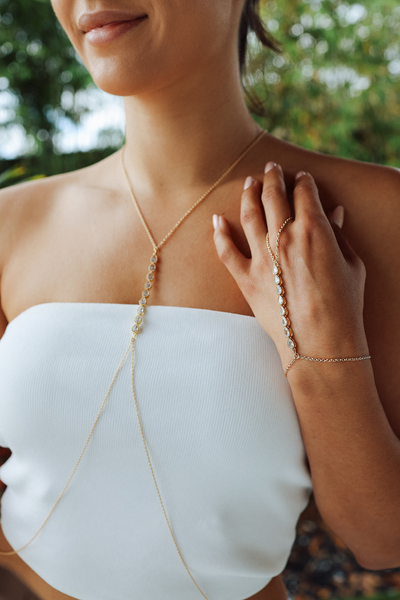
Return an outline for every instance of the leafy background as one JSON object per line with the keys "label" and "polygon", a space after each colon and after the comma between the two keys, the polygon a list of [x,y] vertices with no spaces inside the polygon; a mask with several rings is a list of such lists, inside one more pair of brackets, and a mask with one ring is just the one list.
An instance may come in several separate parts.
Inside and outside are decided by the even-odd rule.
{"label": "leafy background", "polygon": [[[251,35],[245,85],[263,100],[267,116],[254,118],[276,136],[309,149],[334,155],[400,167],[400,7],[396,0],[380,0],[360,2],[344,2],[340,0],[272,0],[262,2],[262,13],[267,27],[280,43],[282,50],[280,54],[263,51]],[[46,176],[79,168],[100,160],[120,147],[123,137],[121,129],[104,127],[91,149],[86,152],[62,152],[61,139],[64,122],[79,123],[90,109],[90,104],[82,100],[94,84],[56,19],[48,0],[0,0],[0,186],[10,185],[28,178]],[[373,573],[360,568],[345,546],[322,522],[312,500],[299,522],[297,538],[285,574],[286,583],[297,600],[309,598],[370,597],[400,599],[400,569]],[[1,158],[1,149],[16,130],[24,135],[25,145],[19,155],[11,159]],[[7,450],[1,450],[0,461],[8,457]]]}

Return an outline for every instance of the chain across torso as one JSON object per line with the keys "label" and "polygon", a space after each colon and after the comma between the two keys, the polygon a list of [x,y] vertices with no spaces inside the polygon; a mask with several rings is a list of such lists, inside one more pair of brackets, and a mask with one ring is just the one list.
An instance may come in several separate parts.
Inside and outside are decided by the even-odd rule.
{"label": "chain across torso", "polygon": [[[56,180],[44,180],[18,191],[17,196],[22,210],[16,233],[21,232],[15,239],[12,256],[2,255],[3,271],[1,292],[3,331],[7,322],[32,305],[48,301],[58,302],[69,301],[130,303],[135,298],[145,274],[137,263],[132,269],[131,255],[139,254],[131,244],[131,222],[127,225],[125,234],[124,224],[131,209],[115,205],[113,193],[108,194],[106,183],[102,189],[96,187],[96,182],[105,182],[115,170],[117,161],[114,156],[86,171],[84,177],[79,172],[66,175]],[[224,193],[216,191],[216,205],[209,207],[210,225],[205,225],[198,239],[191,240],[194,247],[194,256],[189,265],[197,274],[192,283],[189,279],[188,254],[184,255],[186,230],[182,229],[178,240],[165,248],[168,257],[173,256],[174,269],[166,261],[163,266],[169,281],[175,281],[168,289],[164,286],[162,294],[155,293],[153,303],[197,307],[251,315],[251,311],[219,263],[212,245],[211,211],[226,215],[244,252],[246,248],[239,221],[240,193],[245,175],[251,174],[261,180],[263,166],[270,157],[281,163],[285,172],[294,174],[298,169],[306,169],[314,174],[321,193],[321,199],[326,212],[340,202],[350,216],[366,212],[366,206],[371,213],[370,224],[363,220],[363,228],[356,231],[349,229],[346,234],[365,260],[370,284],[369,290],[373,289],[376,272],[368,267],[368,247],[374,257],[373,240],[378,236],[384,240],[387,224],[382,220],[382,232],[380,228],[379,210],[376,215],[373,210],[378,187],[370,186],[370,197],[359,190],[358,181],[369,176],[369,167],[307,153],[270,137],[254,160],[254,169],[240,174],[240,181],[232,186],[230,199]],[[392,337],[375,324],[377,306],[374,297],[369,298],[367,285],[365,312],[367,329],[374,341],[375,355],[390,356]],[[0,561],[11,568],[30,571],[17,555]],[[87,237],[95,207],[102,220],[96,220],[96,236]],[[38,219],[32,224],[29,217],[32,200],[31,188],[35,190],[34,198]],[[121,239],[107,239],[110,230],[119,229]],[[382,380],[379,365],[375,363],[374,368],[378,384]],[[43,217],[58,211],[60,218],[52,221]],[[390,248],[385,248],[386,264],[390,264]],[[118,264],[124,261],[124,252],[128,255],[123,270],[119,270]],[[397,382],[389,383],[388,373],[384,372],[385,381],[394,389]],[[195,219],[197,226],[204,215],[204,210]],[[139,225],[136,237],[144,240]],[[7,240],[7,231],[3,230],[1,238]],[[57,598],[53,589],[50,598]],[[201,248],[202,260],[197,259]],[[189,285],[178,285],[185,280]],[[58,228],[57,223],[62,221],[62,227]],[[278,600],[273,594],[270,600]],[[66,597],[60,593],[59,599]]]}

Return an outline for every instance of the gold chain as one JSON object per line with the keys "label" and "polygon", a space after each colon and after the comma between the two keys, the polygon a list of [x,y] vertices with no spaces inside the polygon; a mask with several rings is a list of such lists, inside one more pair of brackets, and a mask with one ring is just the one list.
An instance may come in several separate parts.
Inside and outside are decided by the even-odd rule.
{"label": "gold chain", "polygon": [[124,147],[121,153],[122,165],[131,195],[132,200],[145,230],[152,245],[153,251],[145,285],[145,289],[140,300],[135,319],[135,324],[132,329],[132,348],[131,379],[133,396],[135,404],[136,413],[142,439],[153,480],[166,522],[175,547],[182,563],[189,576],[196,587],[205,600],[209,600],[192,575],[181,553],[171,527],[161,496],[152,465],[145,438],[140,418],[134,383],[134,352],[136,337],[139,332],[145,310],[153,283],[158,259],[157,253],[160,249],[182,223],[200,203],[204,201],[219,184],[237,165],[250,151],[260,140],[266,132],[262,131],[256,138],[224,173],[185,213],[158,245],[156,243],[144,218],[134,194],[124,163]]}
{"label": "gold chain", "polygon": [[124,173],[131,195],[132,200],[145,230],[152,245],[154,253],[161,248],[172,235],[175,231],[199,204],[204,201],[221,182],[231,172],[262,138],[266,132],[264,129],[244,151],[213,185],[192,205],[179,220],[158,245],[156,243],[144,218],[133,191],[124,163],[124,159],[125,145],[122,149],[121,154],[121,160]]}
{"label": "gold chain", "polygon": [[284,222],[278,232],[276,240],[276,257],[273,253],[269,241],[269,231],[266,236],[266,242],[269,253],[274,263],[273,272],[275,285],[278,296],[278,303],[280,306],[280,313],[285,337],[288,338],[288,347],[294,351],[294,357],[284,372],[285,376],[296,360],[302,359],[317,362],[337,362],[358,361],[371,359],[371,355],[358,357],[342,358],[330,358],[326,359],[310,357],[302,355],[297,352],[297,344],[293,336],[293,332],[291,328],[291,323],[287,306],[287,301],[285,295],[285,291],[283,287],[282,270],[279,261],[279,242],[281,233],[284,228],[293,218],[289,217]]}
{"label": "gold chain", "polygon": [[221,182],[253,148],[267,132],[263,130],[222,175],[185,213],[158,245],[156,243],[144,218],[134,194],[124,163],[125,145],[121,151],[121,161],[123,170],[134,205],[153,248],[153,253],[146,279],[145,288],[140,299],[135,320],[135,324],[132,328],[132,339],[114,376],[99,412],[92,427],[88,438],[72,473],[63,490],[40,528],[31,540],[20,549],[7,552],[0,552],[0,555],[11,555],[18,554],[34,541],[47,522],[66,491],[82,459],[110,393],[112,387],[130,349],[132,350],[131,379],[134,402],[141,435],[154,483],[170,533],[179,556],[188,574],[203,597],[208,600],[189,571],[177,544],[164,507],[154,473],[147,447],[139,414],[134,383],[134,353],[136,337],[139,332],[145,310],[153,283],[158,259],[157,253],[182,223],[200,203],[204,201]]}

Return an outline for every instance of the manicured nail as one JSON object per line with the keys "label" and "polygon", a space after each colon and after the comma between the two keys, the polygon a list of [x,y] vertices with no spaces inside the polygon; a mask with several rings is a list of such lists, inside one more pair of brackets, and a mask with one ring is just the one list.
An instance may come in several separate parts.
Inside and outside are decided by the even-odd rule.
{"label": "manicured nail", "polygon": [[295,179],[297,180],[303,176],[307,174],[305,173],[307,172],[301,171],[297,173]]}
{"label": "manicured nail", "polygon": [[224,226],[223,225],[223,221],[221,216],[219,216],[218,221],[219,228],[220,227]]}
{"label": "manicured nail", "polygon": [[244,190],[247,190],[253,183],[254,179],[250,176],[248,176],[245,181],[244,188]]}
{"label": "manicured nail", "polygon": [[214,214],[212,220],[213,218],[213,224],[214,230],[216,230],[218,226],[219,222],[218,215]]}
{"label": "manicured nail", "polygon": [[332,220],[341,228],[342,228],[344,221],[344,208],[342,205],[338,205],[332,212]]}
{"label": "manicured nail", "polygon": [[276,167],[278,165],[274,162],[271,161],[267,163],[265,169],[265,173],[267,173]]}

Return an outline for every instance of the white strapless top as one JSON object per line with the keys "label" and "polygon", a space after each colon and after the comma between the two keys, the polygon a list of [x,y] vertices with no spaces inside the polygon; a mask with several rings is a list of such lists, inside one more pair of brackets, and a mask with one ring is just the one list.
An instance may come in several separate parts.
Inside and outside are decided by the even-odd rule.
{"label": "white strapless top", "polygon": [[[209,600],[243,600],[258,592],[285,567],[295,536],[295,525],[308,500],[311,487],[299,425],[291,392],[275,345],[253,317],[200,309],[150,306],[135,346],[135,385],[142,424],[159,489],[179,548],[193,577]],[[114,374],[128,346],[137,305],[57,302],[34,305],[10,322],[0,343],[0,445],[12,449],[12,456],[0,470],[0,477],[8,487],[2,499],[2,528],[12,547],[18,550],[37,532],[65,485],[79,457]],[[131,388],[129,352],[76,474],[61,501],[34,542],[21,552],[21,558],[51,586],[79,600],[201,600],[202,596],[186,572],[172,540],[153,481],[140,434]]]}

